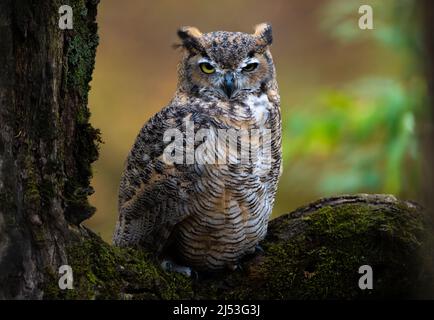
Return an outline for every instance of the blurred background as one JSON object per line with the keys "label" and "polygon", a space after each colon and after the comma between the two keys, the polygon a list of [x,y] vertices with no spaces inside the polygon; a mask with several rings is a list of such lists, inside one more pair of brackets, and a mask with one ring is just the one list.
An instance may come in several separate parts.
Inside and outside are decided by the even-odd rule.
{"label": "blurred background", "polygon": [[[146,121],[168,103],[175,91],[177,79],[176,67],[181,53],[170,46],[178,41],[176,31],[179,26],[188,25],[196,26],[203,32],[220,30],[252,32],[254,24],[267,21],[273,24],[274,42],[272,48],[280,90],[283,121],[284,174],[281,178],[273,217],[283,214],[320,197],[351,193],[392,193],[402,198],[423,202],[431,196],[426,191],[427,170],[431,170],[424,157],[428,151],[425,134],[431,127],[423,59],[420,11],[416,1],[400,0],[359,1],[349,0],[313,0],[269,1],[239,0],[202,1],[196,0],[150,2],[135,0],[123,1],[104,1],[100,4],[98,16],[100,43],[98,49],[89,104],[92,114],[91,123],[102,130],[103,143],[99,160],[94,165],[93,185],[96,191],[90,200],[98,211],[86,224],[110,242],[117,216],[117,192],[123,164],[137,134]],[[374,30],[362,30],[358,29],[359,7],[363,4],[371,4],[374,14]]]}

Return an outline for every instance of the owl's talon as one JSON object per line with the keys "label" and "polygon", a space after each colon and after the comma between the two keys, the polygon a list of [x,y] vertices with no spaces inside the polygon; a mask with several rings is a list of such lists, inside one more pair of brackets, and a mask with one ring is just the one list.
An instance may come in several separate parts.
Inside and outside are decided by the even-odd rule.
{"label": "owl's talon", "polygon": [[234,264],[228,265],[228,268],[232,271],[243,271],[243,268],[241,264],[239,263]]}
{"label": "owl's talon", "polygon": [[177,264],[172,261],[168,260],[163,260],[161,264],[162,269],[167,272],[174,272],[179,273],[185,276],[190,278],[197,279],[198,277],[197,272],[196,272],[189,267],[180,265]]}
{"label": "owl's talon", "polygon": [[265,252],[261,245],[260,246],[259,244],[255,246],[255,253],[261,254],[265,253]]}
{"label": "owl's talon", "polygon": [[172,262],[168,260],[163,260],[165,261],[162,261],[161,265],[160,265],[163,270],[167,272],[172,272],[173,268],[173,264]]}
{"label": "owl's talon", "polygon": [[191,270],[191,274],[190,278],[194,280],[198,280],[199,279],[199,275],[198,272],[192,269]]}

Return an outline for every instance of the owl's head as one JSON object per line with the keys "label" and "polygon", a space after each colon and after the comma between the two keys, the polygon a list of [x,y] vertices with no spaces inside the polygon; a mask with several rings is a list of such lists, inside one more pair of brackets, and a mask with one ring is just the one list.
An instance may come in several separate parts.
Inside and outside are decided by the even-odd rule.
{"label": "owl's head", "polygon": [[272,42],[272,30],[271,25],[264,23],[256,26],[253,34],[219,31],[202,34],[196,27],[183,27],[178,30],[178,35],[182,41],[181,46],[185,52],[179,67],[179,89],[192,95],[198,95],[204,97],[214,97],[227,100],[235,99],[249,93],[257,92],[267,86],[274,80],[274,64],[269,49]]}

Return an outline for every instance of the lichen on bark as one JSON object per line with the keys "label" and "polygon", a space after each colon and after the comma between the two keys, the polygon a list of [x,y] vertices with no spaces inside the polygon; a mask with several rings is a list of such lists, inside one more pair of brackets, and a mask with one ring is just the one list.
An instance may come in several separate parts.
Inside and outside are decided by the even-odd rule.
{"label": "lichen on bark", "polygon": [[65,30],[65,45],[64,49],[66,59],[64,65],[65,70],[64,83],[64,93],[68,100],[73,102],[71,114],[75,125],[73,137],[74,144],[70,148],[74,164],[69,177],[65,185],[66,218],[71,222],[77,224],[93,215],[96,209],[89,204],[88,197],[93,191],[90,182],[92,175],[91,164],[98,159],[99,146],[102,142],[99,129],[93,128],[90,122],[91,114],[87,104],[91,81],[95,63],[96,49],[99,42],[96,21],[96,5],[99,1],[91,0],[68,1],[73,10],[74,21],[73,30]]}

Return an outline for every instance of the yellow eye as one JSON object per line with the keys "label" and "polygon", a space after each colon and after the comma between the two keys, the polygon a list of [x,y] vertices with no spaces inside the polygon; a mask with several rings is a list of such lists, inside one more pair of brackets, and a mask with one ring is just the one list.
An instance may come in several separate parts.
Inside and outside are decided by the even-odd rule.
{"label": "yellow eye", "polygon": [[251,64],[247,64],[243,69],[243,71],[250,72],[254,70],[258,67],[258,63],[249,63]]}
{"label": "yellow eye", "polygon": [[202,63],[199,65],[202,72],[204,72],[206,74],[211,74],[215,72],[215,68],[209,63],[205,63],[207,62],[203,63]]}

